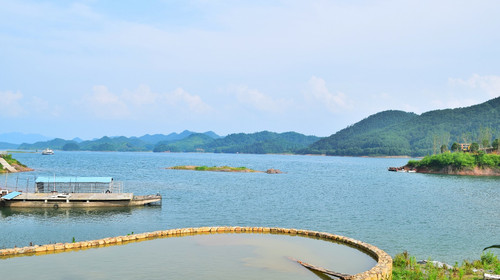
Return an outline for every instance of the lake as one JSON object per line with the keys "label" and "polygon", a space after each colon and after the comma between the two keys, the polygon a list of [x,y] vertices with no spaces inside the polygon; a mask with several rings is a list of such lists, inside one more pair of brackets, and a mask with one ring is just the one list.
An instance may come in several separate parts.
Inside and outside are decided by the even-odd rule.
{"label": "lake", "polygon": [[[117,181],[123,181],[125,191],[140,195],[161,193],[163,197],[162,206],[119,209],[80,209],[76,210],[58,209],[35,210],[23,209],[0,209],[0,248],[21,247],[36,244],[90,240],[113,236],[185,227],[220,226],[261,226],[306,229],[326,232],[351,237],[374,245],[393,255],[405,250],[421,259],[429,258],[450,263],[479,258],[483,247],[500,243],[500,178],[488,177],[470,177],[388,172],[387,167],[404,165],[408,159],[366,158],[310,156],[183,153],[72,152],[57,151],[50,157],[32,153],[15,153],[13,157],[37,171],[0,177],[0,186],[4,187],[7,180],[9,187],[24,190],[28,187],[33,191],[34,176],[111,176]],[[203,172],[164,169],[174,165],[241,166],[263,171],[272,168],[283,170],[284,174]]]}

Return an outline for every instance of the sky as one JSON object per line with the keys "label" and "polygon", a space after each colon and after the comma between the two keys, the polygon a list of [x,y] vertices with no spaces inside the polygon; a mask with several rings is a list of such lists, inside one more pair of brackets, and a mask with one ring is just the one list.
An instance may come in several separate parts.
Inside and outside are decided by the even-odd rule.
{"label": "sky", "polygon": [[500,96],[500,1],[422,0],[417,1],[259,0],[200,0],[102,1],[98,0],[64,1],[21,1],[0,0],[0,133],[16,132],[41,134],[50,137],[90,139],[105,136],[141,136],[145,134],[180,132],[186,129],[198,132],[213,131],[220,135],[243,132],[250,133],[265,130],[279,132],[294,131],[309,135],[328,136],[371,115],[384,110],[402,110],[419,114],[431,110],[471,106]]}

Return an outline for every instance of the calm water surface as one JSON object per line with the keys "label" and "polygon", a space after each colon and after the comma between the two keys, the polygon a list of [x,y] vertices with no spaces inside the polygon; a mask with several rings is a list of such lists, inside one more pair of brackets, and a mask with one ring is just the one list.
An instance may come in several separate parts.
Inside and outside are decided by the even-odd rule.
{"label": "calm water surface", "polygon": [[[288,279],[320,279],[314,274],[289,258],[297,259],[343,273],[354,274],[368,270],[376,264],[375,260],[363,253],[350,247],[326,241],[296,236],[261,234],[211,234],[159,239],[117,246],[58,254],[31,257],[13,258],[1,260],[5,265],[1,273],[9,279]],[[53,267],[57,263],[57,269],[47,269]]]}
{"label": "calm water surface", "polygon": [[[153,153],[59,152],[52,156],[43,156],[39,154],[14,154],[15,158],[37,171],[0,178],[0,186],[4,186],[6,178],[10,186],[26,190],[28,177],[31,190],[34,176],[111,176],[125,184],[125,190],[139,195],[162,193],[163,206],[124,209],[56,210],[32,210],[0,209],[0,248],[59,242],[71,242],[73,237],[77,240],[89,240],[112,236],[183,227],[222,226],[264,226],[307,229],[328,232],[358,239],[375,245],[392,255],[406,250],[422,259],[431,258],[451,263],[480,257],[482,248],[500,242],[500,179],[489,177],[467,177],[387,172],[387,166],[403,166],[408,159],[358,158],[270,155]],[[163,169],[175,165],[217,165],[244,166],[259,170],[274,168],[282,170],[287,174],[197,172]]]}

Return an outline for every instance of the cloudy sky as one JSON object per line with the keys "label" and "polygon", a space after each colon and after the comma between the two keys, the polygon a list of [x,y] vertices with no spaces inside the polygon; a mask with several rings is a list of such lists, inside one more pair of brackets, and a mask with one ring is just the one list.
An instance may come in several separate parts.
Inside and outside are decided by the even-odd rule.
{"label": "cloudy sky", "polygon": [[69,139],[75,137],[86,139],[104,136],[140,136],[146,134],[179,132],[185,129],[201,132],[211,130],[221,135],[267,130],[276,132],[295,131],[310,135],[327,136],[372,114],[390,109],[419,113],[431,110],[469,106],[500,96],[500,1],[421,0],[417,1],[261,0],[243,1],[236,0],[80,1],[24,1],[0,0],[0,105],[1,133],[13,132],[34,133]]}

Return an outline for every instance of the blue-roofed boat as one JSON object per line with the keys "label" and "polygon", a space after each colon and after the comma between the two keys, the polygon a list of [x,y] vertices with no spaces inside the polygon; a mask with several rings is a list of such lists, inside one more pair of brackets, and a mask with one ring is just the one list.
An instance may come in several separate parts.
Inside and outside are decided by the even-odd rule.
{"label": "blue-roofed boat", "polygon": [[123,193],[123,182],[117,182],[111,177],[52,177],[38,177],[35,181],[35,190],[33,193],[25,192],[11,192],[4,190],[0,190],[0,207],[44,208],[104,207],[123,207],[161,204],[161,194],[154,195],[136,196],[132,193]]}

